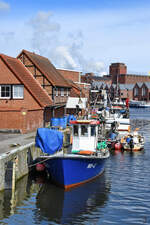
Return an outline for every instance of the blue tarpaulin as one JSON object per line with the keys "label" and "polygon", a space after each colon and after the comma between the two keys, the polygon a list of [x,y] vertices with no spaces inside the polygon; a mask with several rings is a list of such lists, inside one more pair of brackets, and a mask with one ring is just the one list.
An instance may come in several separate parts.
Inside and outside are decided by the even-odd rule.
{"label": "blue tarpaulin", "polygon": [[47,128],[38,128],[37,131],[35,141],[35,146],[40,148],[44,153],[53,154],[57,151],[61,149],[63,144],[63,136],[62,132],[55,130]]}

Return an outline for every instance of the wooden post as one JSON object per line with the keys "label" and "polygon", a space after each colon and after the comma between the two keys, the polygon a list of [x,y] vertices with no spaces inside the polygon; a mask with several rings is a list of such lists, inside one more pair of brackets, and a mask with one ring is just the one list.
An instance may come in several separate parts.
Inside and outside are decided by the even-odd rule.
{"label": "wooden post", "polygon": [[12,194],[15,190],[15,186],[16,174],[16,157],[13,161],[13,165],[12,178]]}
{"label": "wooden post", "polygon": [[12,175],[12,190],[11,205],[11,214],[14,214],[14,209],[16,205],[15,202],[16,204],[15,199],[15,190],[16,176],[16,158],[14,158],[13,161],[13,166],[12,170],[13,168]]}

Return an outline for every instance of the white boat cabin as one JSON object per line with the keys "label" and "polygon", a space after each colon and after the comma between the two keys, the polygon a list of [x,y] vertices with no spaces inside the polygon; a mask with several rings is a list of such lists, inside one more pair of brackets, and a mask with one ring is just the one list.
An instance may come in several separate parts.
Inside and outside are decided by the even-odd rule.
{"label": "white boat cabin", "polygon": [[97,141],[98,135],[98,126],[100,123],[99,121],[93,120],[78,120],[76,121],[72,121],[71,123],[73,127],[72,132],[72,138],[73,136],[72,143],[72,152],[85,151],[91,151],[95,152],[96,150]]}

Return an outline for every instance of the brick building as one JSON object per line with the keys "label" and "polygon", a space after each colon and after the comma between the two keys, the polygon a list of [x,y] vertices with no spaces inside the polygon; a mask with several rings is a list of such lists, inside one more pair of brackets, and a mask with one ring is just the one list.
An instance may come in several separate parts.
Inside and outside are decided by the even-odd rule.
{"label": "brick building", "polygon": [[[109,92],[112,98],[119,94],[120,99],[125,100],[128,96],[130,100],[132,99],[141,101],[141,100],[145,101],[149,101],[150,100],[149,96],[150,76],[148,75],[144,75],[128,74],[127,71],[127,66],[123,63],[112,63],[109,68],[109,75],[101,77],[96,77],[92,74],[88,74],[84,79],[91,83],[93,88],[104,88],[104,85],[101,84],[106,84],[105,89],[110,85],[110,89]],[[118,92],[116,94],[116,90],[117,88]]]}
{"label": "brick building", "polygon": [[[42,87],[48,94],[51,97],[52,101],[52,115],[56,117],[59,116],[63,116],[65,111],[65,107],[67,100],[67,99],[70,94],[71,87],[69,83],[57,70],[52,64],[49,60],[48,58],[39,55],[25,50],[21,50],[23,51],[19,54],[17,58],[21,61],[30,72],[36,80],[40,83]],[[47,123],[48,122],[50,118],[49,117],[49,111],[48,109],[46,116],[45,115]]]}
{"label": "brick building", "polygon": [[150,83],[148,82],[143,82],[145,83],[139,82],[138,82],[134,85],[133,90],[133,100],[144,101],[148,101],[146,102],[150,101]]}
{"label": "brick building", "polygon": [[14,130],[19,132],[24,133],[35,130],[39,127],[42,127],[46,108],[52,106],[52,101],[51,97],[47,93],[39,84],[32,75],[18,59],[1,54],[0,57],[0,130]]}
{"label": "brick building", "polygon": [[128,98],[131,99],[133,99],[133,92],[134,84],[121,84],[119,86],[120,98],[123,102],[124,101]]}
{"label": "brick building", "polygon": [[117,84],[115,83],[122,84],[135,84],[137,82],[150,82],[150,76],[146,75],[127,74],[127,68],[125,64],[123,63],[112,63],[109,68],[109,74],[111,77],[112,83]]}
{"label": "brick building", "polygon": [[[85,81],[81,78],[83,77],[81,73],[82,72],[77,71],[67,70],[57,69],[61,74],[62,75],[71,82],[73,91],[75,95],[75,89],[77,93],[77,88],[79,91],[80,97],[85,97],[89,99],[89,91],[91,87],[91,84],[87,82],[83,82]],[[71,92],[70,95],[72,97],[78,97],[78,94],[77,96],[73,95],[72,94]]]}

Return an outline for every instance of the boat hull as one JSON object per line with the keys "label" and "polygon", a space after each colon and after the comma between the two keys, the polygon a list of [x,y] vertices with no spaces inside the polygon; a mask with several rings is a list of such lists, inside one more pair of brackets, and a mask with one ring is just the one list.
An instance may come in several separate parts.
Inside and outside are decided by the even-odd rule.
{"label": "boat hull", "polygon": [[123,144],[123,149],[126,151],[140,151],[144,149],[144,144],[134,144],[134,146],[132,149],[129,144]]}
{"label": "boat hull", "polygon": [[82,156],[76,157],[72,157],[66,156],[68,157],[58,157],[52,158],[47,160],[45,164],[49,174],[50,174],[52,181],[65,189],[69,189],[73,187],[78,186],[91,180],[95,178],[101,174],[104,170],[104,167],[106,158],[98,158],[89,156],[83,157]]}

